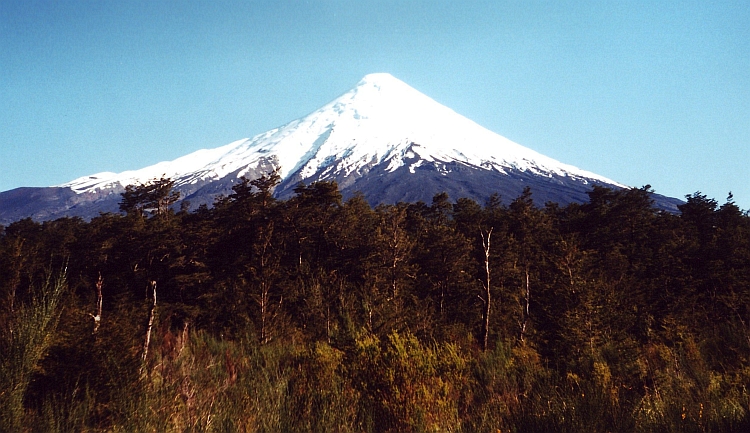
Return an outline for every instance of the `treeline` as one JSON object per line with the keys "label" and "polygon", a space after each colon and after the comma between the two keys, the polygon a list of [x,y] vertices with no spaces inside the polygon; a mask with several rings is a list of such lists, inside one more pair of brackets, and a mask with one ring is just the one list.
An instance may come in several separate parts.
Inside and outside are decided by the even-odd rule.
{"label": "treeline", "polygon": [[360,196],[344,201],[335,183],[322,182],[298,186],[293,197],[282,202],[271,195],[280,178],[273,174],[235,185],[234,193],[194,212],[172,210],[177,197],[168,178],[125,189],[119,214],[104,214],[88,222],[70,217],[40,224],[26,219],[5,227],[0,238],[0,431],[246,431],[397,432],[446,431],[487,432],[590,431],[750,431],[750,217],[729,198],[723,205],[699,193],[689,196],[677,215],[653,209],[650,188],[614,190],[594,186],[586,204],[534,206],[528,190],[505,205],[496,195],[483,204],[438,194],[428,203],[371,206]]}

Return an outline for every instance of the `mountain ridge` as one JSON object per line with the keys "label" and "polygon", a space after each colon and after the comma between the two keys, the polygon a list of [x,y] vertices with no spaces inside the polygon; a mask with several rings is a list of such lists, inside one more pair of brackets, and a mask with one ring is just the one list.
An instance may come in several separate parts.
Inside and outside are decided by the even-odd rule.
{"label": "mountain ridge", "polygon": [[[482,201],[495,191],[507,199],[515,198],[526,185],[532,188],[536,202],[554,201],[563,204],[587,201],[586,191],[596,184],[620,189],[627,186],[601,176],[555,160],[514,142],[487,129],[432,99],[387,73],[368,74],[354,87],[310,114],[268,131],[212,149],[201,149],[173,160],[119,173],[103,172],[78,178],[63,184],[52,186],[53,190],[25,190],[29,202],[19,207],[19,193],[0,193],[0,223],[26,216],[38,219],[49,219],[58,216],[79,216],[90,218],[101,212],[117,211],[119,195],[127,185],[142,183],[165,176],[175,181],[175,187],[193,208],[203,204],[211,205],[218,195],[231,193],[231,188],[242,176],[253,178],[277,169],[282,180],[276,191],[278,197],[289,197],[297,184],[336,179],[345,197],[361,190],[371,204],[405,201],[429,200],[435,193],[445,191],[454,199],[464,196]],[[679,200],[657,197],[660,208],[675,211]]]}
{"label": "mountain ridge", "polygon": [[[626,186],[614,181],[560,162],[517,144],[481,126],[426,96],[389,74],[378,73],[367,75],[352,89],[310,114],[250,138],[242,139],[214,149],[202,149],[171,161],[164,161],[142,169],[115,173],[100,173],[84,177],[56,186],[70,187],[77,192],[88,192],[118,183],[122,186],[148,180],[164,174],[176,180],[178,186],[196,179],[221,178],[241,167],[257,163],[264,154],[276,154],[281,178],[285,179],[299,171],[301,180],[309,178],[331,155],[343,160],[346,175],[358,168],[362,159],[378,158],[378,163],[389,159],[394,170],[406,146],[416,144],[422,148],[426,141],[433,150],[425,158],[461,160],[484,167],[534,169],[539,164],[544,170],[560,174],[566,173],[622,187]],[[465,155],[466,150],[457,151],[455,142],[470,141],[482,149],[474,149],[474,155]],[[327,152],[321,156],[319,151],[325,144]],[[202,163],[208,159],[213,161],[207,164]]]}

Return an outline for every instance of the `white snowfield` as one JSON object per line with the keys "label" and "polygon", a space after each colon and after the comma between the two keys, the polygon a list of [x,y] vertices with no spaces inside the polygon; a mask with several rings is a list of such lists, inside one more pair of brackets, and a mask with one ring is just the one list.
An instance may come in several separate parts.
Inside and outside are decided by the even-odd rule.
{"label": "white snowfield", "polygon": [[326,175],[349,174],[377,164],[387,163],[387,170],[392,171],[407,164],[410,171],[427,162],[458,162],[504,173],[509,169],[527,171],[546,176],[558,175],[586,181],[591,180],[626,187],[617,182],[557,161],[511,141],[483,127],[440,104],[387,73],[366,75],[354,88],[309,115],[249,139],[244,139],[213,149],[203,149],[171,161],[163,162],[138,170],[115,173],[106,172],[80,178],[59,186],[70,187],[77,193],[91,192],[146,182],[164,175],[174,180],[177,186],[205,180],[217,180],[235,172],[238,178],[265,161],[280,169],[282,180],[296,173],[304,181],[320,171]]}

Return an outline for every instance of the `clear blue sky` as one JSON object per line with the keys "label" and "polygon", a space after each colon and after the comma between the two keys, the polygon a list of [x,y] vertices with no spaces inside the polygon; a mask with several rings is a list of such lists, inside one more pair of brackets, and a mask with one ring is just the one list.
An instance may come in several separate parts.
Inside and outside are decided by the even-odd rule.
{"label": "clear blue sky", "polygon": [[135,169],[260,133],[311,112],[355,85],[364,74],[387,71],[429,96],[501,135],[556,159],[633,186],[651,184],[658,193],[679,197],[699,190],[723,204],[730,190],[740,208],[750,209],[750,3],[746,1],[442,1],[168,1],[66,1],[0,0],[0,192],[20,186],[48,186],[97,172]]}

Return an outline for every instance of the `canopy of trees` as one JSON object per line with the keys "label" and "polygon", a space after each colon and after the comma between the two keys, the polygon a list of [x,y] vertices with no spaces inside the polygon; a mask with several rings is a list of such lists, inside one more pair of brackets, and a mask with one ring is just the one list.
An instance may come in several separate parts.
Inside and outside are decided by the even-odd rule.
{"label": "canopy of trees", "polygon": [[587,204],[535,208],[528,190],[505,206],[497,195],[484,203],[437,194],[431,202],[370,207],[361,196],[343,201],[335,182],[297,186],[294,197],[282,202],[271,195],[279,177],[273,174],[236,184],[234,193],[192,213],[171,209],[177,198],[168,178],[125,189],[119,214],[104,214],[88,222],[70,217],[40,224],[24,219],[0,230],[0,431],[399,431],[750,431],[750,217],[729,199],[722,205],[698,192],[689,196],[677,215],[656,211],[651,205],[649,188],[614,190],[594,186]]}

